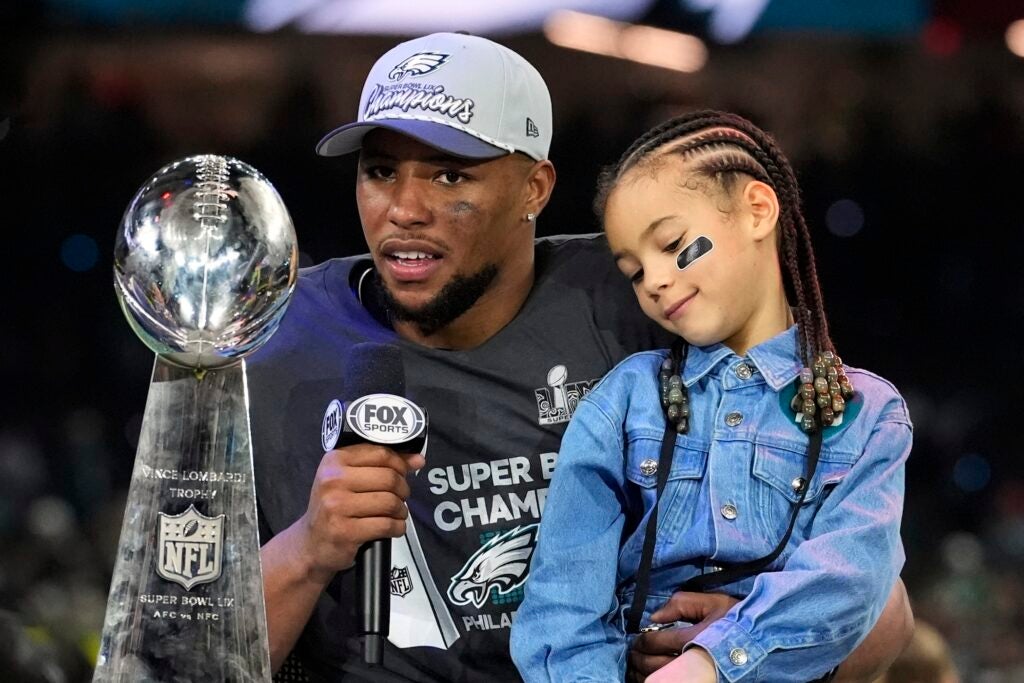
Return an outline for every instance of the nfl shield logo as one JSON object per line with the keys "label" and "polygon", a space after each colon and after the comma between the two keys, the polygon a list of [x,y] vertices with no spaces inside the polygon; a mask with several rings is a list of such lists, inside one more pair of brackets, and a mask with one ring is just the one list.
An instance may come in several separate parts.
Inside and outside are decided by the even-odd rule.
{"label": "nfl shield logo", "polygon": [[187,510],[177,515],[159,513],[160,523],[157,574],[165,580],[180,584],[187,590],[198,584],[214,582],[220,576],[222,567],[223,525],[225,515],[221,514],[216,517],[208,517],[198,512],[193,504]]}
{"label": "nfl shield logo", "polygon": [[392,567],[390,577],[391,594],[399,597],[403,597],[409,593],[413,588],[410,575],[407,567]]}

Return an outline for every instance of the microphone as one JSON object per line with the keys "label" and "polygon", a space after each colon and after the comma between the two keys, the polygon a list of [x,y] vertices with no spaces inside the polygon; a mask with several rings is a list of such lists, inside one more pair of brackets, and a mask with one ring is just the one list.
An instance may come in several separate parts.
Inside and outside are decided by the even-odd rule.
{"label": "microphone", "polygon": [[[348,354],[344,377],[344,390],[350,399],[344,402],[333,400],[325,413],[322,429],[322,445],[325,451],[360,443],[373,443],[383,445],[400,453],[412,454],[425,452],[427,437],[427,415],[419,406],[405,398],[405,377],[400,348],[394,344],[362,343],[354,346]],[[391,538],[370,541],[361,547],[356,556],[356,578],[361,634],[364,638],[364,663],[381,665],[384,643],[389,633],[390,598]]]}

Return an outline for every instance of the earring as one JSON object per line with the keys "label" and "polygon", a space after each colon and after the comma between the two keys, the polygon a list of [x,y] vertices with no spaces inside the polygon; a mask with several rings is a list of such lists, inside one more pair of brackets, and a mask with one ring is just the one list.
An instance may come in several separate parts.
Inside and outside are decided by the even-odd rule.
{"label": "earring", "polygon": [[525,217],[527,222],[534,222],[536,218],[536,214],[532,212],[528,212]]}

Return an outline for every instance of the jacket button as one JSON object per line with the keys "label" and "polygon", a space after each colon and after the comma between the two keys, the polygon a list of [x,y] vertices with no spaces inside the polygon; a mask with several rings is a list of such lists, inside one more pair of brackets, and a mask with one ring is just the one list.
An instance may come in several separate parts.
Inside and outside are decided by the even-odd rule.
{"label": "jacket button", "polygon": [[640,470],[643,475],[648,476],[655,474],[658,469],[658,464],[656,460],[648,458],[642,461],[640,465]]}
{"label": "jacket button", "polygon": [[802,493],[806,486],[806,480],[802,477],[798,477],[793,479],[791,483],[791,487],[795,493]]}
{"label": "jacket button", "polygon": [[749,379],[752,375],[752,371],[749,365],[742,363],[735,367],[735,373],[739,379],[744,380]]}
{"label": "jacket button", "polygon": [[730,651],[729,656],[731,662],[737,666],[744,666],[748,661],[748,656],[744,648],[735,648]]}
{"label": "jacket button", "polygon": [[743,414],[737,411],[734,411],[727,414],[725,418],[725,423],[730,427],[737,427],[743,420]]}
{"label": "jacket button", "polygon": [[738,510],[734,504],[728,503],[721,507],[720,513],[725,519],[729,520],[733,520],[737,518],[738,514]]}

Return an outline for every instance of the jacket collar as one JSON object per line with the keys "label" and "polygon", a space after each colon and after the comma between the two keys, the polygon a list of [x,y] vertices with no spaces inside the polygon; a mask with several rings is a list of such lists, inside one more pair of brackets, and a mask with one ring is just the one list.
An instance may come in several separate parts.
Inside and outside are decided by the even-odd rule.
{"label": "jacket collar", "polygon": [[[748,350],[746,359],[753,363],[771,388],[777,392],[794,381],[803,366],[803,362],[798,351],[797,336],[797,326],[794,324],[781,333]],[[721,365],[727,366],[739,360],[739,356],[721,342],[703,347],[691,346],[689,350],[684,373],[684,383],[688,388]]]}

